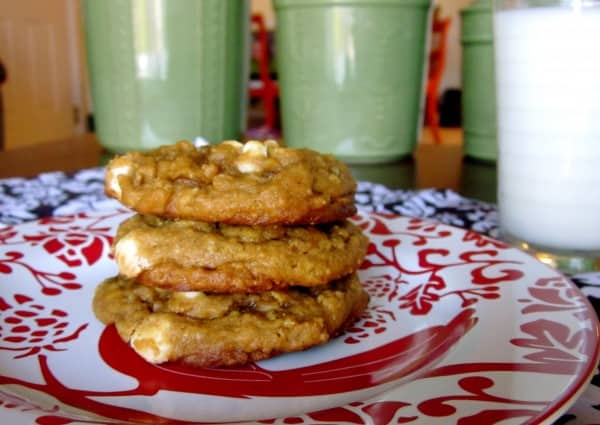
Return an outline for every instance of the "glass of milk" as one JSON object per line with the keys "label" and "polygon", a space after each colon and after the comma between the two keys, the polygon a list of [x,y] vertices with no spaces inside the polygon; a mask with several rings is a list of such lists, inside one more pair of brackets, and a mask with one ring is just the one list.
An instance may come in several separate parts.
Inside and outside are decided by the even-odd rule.
{"label": "glass of milk", "polygon": [[494,22],[498,133],[498,202],[502,235],[508,241],[533,252],[540,260],[568,273],[600,270],[600,0],[495,0]]}

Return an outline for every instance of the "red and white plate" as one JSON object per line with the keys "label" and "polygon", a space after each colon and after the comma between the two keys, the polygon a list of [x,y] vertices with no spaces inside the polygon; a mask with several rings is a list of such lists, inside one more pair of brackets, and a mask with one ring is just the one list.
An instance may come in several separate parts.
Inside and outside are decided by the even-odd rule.
{"label": "red and white plate", "polygon": [[560,415],[585,387],[598,361],[598,325],[595,313],[579,290],[565,277],[522,252],[485,236],[429,221],[382,214],[362,213],[353,218],[371,240],[366,260],[358,274],[371,296],[369,308],[360,320],[344,334],[322,346],[236,369],[192,369],[170,365],[154,366],[146,363],[118,338],[113,327],[105,327],[92,315],[91,302],[96,284],[118,272],[109,250],[117,225],[130,214],[126,210],[46,219],[0,229],[0,423],[32,423],[51,425],[81,423],[205,423],[229,421],[257,421],[262,424],[449,424],[508,424],[548,422]]}

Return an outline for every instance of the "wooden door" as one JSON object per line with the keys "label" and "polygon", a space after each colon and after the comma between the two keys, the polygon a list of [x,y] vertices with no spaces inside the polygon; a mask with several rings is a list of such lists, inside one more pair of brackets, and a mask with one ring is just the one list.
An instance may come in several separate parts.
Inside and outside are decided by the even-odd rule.
{"label": "wooden door", "polygon": [[4,105],[5,135],[5,149],[10,150],[19,147],[64,138],[83,132],[84,97],[81,47],[82,41],[78,0],[53,0],[49,1],[29,0],[0,0],[0,58],[7,68],[8,79],[2,90]]}

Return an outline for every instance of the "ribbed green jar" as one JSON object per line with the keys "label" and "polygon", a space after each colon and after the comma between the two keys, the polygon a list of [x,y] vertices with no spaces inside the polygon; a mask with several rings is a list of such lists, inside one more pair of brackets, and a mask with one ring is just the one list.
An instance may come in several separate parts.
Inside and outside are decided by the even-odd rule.
{"label": "ribbed green jar", "polygon": [[136,149],[147,149],[185,139],[200,137],[212,142],[242,137],[245,127],[247,95],[249,8],[248,0],[137,0],[85,0],[83,4],[88,64],[97,134],[102,144],[111,151],[120,152]]}
{"label": "ribbed green jar", "polygon": [[466,156],[489,161],[495,161],[497,156],[496,128],[496,95],[494,65],[493,21],[492,6],[492,0],[476,0],[473,4],[461,11],[461,26],[462,32],[461,39],[463,50],[462,79],[463,126],[464,132],[464,148]]}
{"label": "ribbed green jar", "polygon": [[421,120],[426,42],[429,29],[427,25],[431,4],[430,0],[274,0],[277,21],[276,38],[284,139],[288,146],[306,147],[325,152],[330,152],[349,162],[360,163],[391,161],[410,154],[414,149]]}

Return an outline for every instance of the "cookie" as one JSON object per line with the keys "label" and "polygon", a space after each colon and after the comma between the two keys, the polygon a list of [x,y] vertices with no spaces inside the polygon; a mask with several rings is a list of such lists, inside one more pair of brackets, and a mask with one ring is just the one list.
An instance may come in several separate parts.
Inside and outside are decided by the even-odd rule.
{"label": "cookie", "polygon": [[362,314],[368,303],[368,296],[360,284],[356,275],[352,274],[346,278],[315,288],[293,288],[283,291],[268,291],[256,294],[211,294],[200,292],[185,292],[165,291],[140,285],[132,280],[121,277],[109,278],[99,285],[94,296],[93,305],[96,316],[105,324],[114,324],[121,338],[146,360],[152,363],[176,362],[197,367],[214,367],[240,365],[269,358],[278,354],[297,351],[327,342],[333,336],[338,334]]}
{"label": "cookie", "polygon": [[116,235],[113,251],[120,273],[145,285],[176,290],[196,290],[216,292],[255,292],[293,286],[314,286],[321,285],[354,272],[362,262],[367,249],[367,239],[359,228],[348,221],[310,226],[236,226],[185,220],[173,220],[137,214],[120,224]]}
{"label": "cookie", "polygon": [[245,225],[288,224],[311,224],[341,220],[355,214],[354,195],[356,184],[347,166],[330,155],[322,154],[310,150],[279,147],[275,141],[251,141],[244,144],[234,141],[224,142],[218,145],[197,147],[188,142],[183,141],[173,145],[165,146],[146,152],[133,152],[114,158],[106,167],[105,192],[139,213],[167,217]]}

